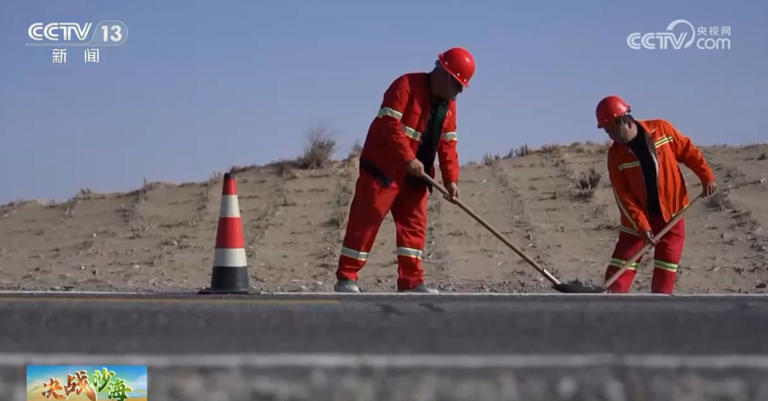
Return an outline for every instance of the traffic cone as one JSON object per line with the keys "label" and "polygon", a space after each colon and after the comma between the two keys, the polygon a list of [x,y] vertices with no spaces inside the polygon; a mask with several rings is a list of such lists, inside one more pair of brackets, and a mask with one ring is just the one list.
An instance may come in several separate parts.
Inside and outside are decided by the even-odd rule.
{"label": "traffic cone", "polygon": [[225,173],[224,179],[214,258],[211,282],[211,287],[201,290],[200,293],[207,294],[243,294],[248,293],[249,285],[244,239],[235,179],[231,173]]}

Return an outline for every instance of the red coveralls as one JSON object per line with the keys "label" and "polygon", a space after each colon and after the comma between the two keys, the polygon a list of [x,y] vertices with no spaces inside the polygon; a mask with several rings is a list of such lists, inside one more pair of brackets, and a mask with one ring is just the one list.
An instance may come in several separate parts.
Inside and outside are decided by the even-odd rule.
{"label": "red coveralls", "polygon": [[[704,184],[714,181],[714,177],[702,154],[689,138],[680,133],[672,124],[664,120],[636,121],[646,132],[646,142],[655,165],[657,174],[657,185],[662,216],[649,216],[647,210],[647,199],[645,183],[639,160],[627,145],[614,143],[608,153],[608,168],[612,186],[621,215],[621,223],[619,239],[606,272],[606,280],[610,277],[645,245],[639,233],[648,230],[657,233],[682,209],[689,203],[686,186],[678,162],[682,162],[692,170]],[[674,288],[677,267],[682,254],[685,236],[684,219],[681,219],[659,242],[655,247],[652,292],[672,294]],[[635,276],[638,260],[610,287],[610,291],[619,293],[628,292]]]}
{"label": "red coveralls", "polygon": [[[365,264],[384,216],[391,210],[396,226],[398,273],[397,285],[399,290],[411,289],[423,283],[422,257],[425,244],[427,221],[426,210],[429,191],[426,185],[415,184],[406,179],[406,166],[408,161],[415,159],[423,133],[427,128],[431,105],[429,73],[412,73],[401,76],[393,82],[386,92],[378,114],[371,124],[360,158],[360,175],[357,182],[337,271],[337,279],[358,281],[358,272]],[[459,174],[456,128],[456,108],[454,100],[450,99],[437,145],[437,154],[444,182],[458,182]],[[425,166],[425,170],[434,178],[434,166]]]}

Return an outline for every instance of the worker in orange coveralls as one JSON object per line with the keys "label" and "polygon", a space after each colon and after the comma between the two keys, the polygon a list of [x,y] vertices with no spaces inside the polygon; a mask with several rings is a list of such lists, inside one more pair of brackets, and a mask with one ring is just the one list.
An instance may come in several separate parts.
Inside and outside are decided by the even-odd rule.
{"label": "worker in orange coveralls", "polygon": [[[654,233],[661,231],[668,222],[689,203],[686,187],[678,162],[682,162],[696,174],[702,183],[704,197],[716,193],[717,185],[712,172],[699,149],[670,123],[662,119],[637,121],[631,115],[629,105],[618,96],[608,96],[600,101],[596,110],[598,128],[603,128],[613,141],[608,153],[608,168],[614,193],[621,216],[619,238],[606,273],[606,280],[616,272],[647,243],[655,244],[654,265],[651,292],[671,294],[674,289],[676,274],[683,249],[685,234],[683,218],[664,236],[657,242],[654,241]],[[617,293],[628,292],[636,273],[637,261],[610,286],[609,291]]]}
{"label": "worker in orange coveralls", "polygon": [[468,85],[475,69],[473,56],[465,48],[453,48],[439,54],[433,70],[428,73],[410,73],[397,78],[386,91],[380,109],[370,126],[360,157],[360,173],[355,190],[337,272],[338,281],[333,290],[339,292],[360,292],[357,282],[360,269],[365,265],[383,218],[391,210],[396,226],[398,272],[397,289],[402,292],[438,293],[424,285],[422,260],[427,224],[426,208],[430,187],[419,177],[425,173],[434,177],[434,160],[438,157],[443,181],[451,200],[458,198],[459,165],[457,152],[456,115],[455,97]]}

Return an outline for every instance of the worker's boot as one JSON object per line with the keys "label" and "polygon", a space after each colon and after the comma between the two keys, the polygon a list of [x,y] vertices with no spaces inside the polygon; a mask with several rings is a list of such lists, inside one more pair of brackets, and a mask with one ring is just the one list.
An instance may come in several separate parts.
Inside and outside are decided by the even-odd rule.
{"label": "worker's boot", "polygon": [[423,283],[413,288],[405,290],[399,290],[399,292],[410,293],[418,293],[435,294],[439,294],[438,290],[433,288],[429,288],[424,284]]}
{"label": "worker's boot", "polygon": [[334,287],[334,291],[342,293],[359,293],[361,292],[358,286],[356,281],[350,280],[345,280],[339,279]]}

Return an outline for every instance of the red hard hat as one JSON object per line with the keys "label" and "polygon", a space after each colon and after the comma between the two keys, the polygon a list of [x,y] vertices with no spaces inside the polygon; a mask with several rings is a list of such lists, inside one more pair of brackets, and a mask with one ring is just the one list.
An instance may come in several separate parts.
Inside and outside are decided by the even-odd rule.
{"label": "red hard hat", "polygon": [[609,96],[602,99],[598,104],[596,109],[597,127],[601,128],[611,121],[631,111],[630,105],[626,103],[623,99],[617,96]]}
{"label": "red hard hat", "polygon": [[438,55],[439,64],[465,87],[468,87],[469,81],[473,74],[475,69],[475,64],[474,59],[469,51],[461,47],[456,47],[448,50]]}

